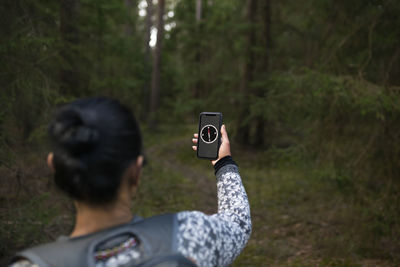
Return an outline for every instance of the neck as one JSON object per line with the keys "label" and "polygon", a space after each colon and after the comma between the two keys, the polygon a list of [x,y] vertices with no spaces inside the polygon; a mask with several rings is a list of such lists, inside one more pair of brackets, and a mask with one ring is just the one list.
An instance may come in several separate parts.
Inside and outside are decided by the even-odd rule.
{"label": "neck", "polygon": [[106,207],[95,207],[79,202],[75,202],[76,212],[76,221],[75,226],[73,231],[70,235],[70,237],[75,237],[92,233],[114,226],[121,224],[126,223],[132,220],[133,216],[131,212],[129,204],[119,201],[115,203]]}

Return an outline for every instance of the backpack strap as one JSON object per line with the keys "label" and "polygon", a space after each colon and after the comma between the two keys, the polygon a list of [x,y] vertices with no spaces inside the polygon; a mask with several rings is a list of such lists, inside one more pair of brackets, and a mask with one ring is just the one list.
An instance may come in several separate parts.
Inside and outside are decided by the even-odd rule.
{"label": "backpack strap", "polygon": [[122,236],[133,236],[139,240],[139,249],[141,253],[139,261],[146,261],[157,255],[163,255],[176,253],[176,242],[177,221],[175,213],[156,216],[108,229],[95,233],[74,238],[62,238],[55,242],[41,245],[25,250],[15,255],[11,262],[15,262],[23,258],[27,259],[41,267],[60,266],[95,266],[94,254],[97,249]]}
{"label": "backpack strap", "polygon": [[134,266],[135,267],[196,267],[197,265],[179,253],[178,253],[173,254],[159,255],[153,257],[146,261]]}

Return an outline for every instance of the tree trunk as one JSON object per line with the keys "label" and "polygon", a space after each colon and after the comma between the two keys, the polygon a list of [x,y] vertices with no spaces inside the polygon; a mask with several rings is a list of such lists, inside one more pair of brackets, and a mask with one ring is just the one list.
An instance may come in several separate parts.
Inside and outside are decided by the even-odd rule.
{"label": "tree trunk", "polygon": [[147,0],[146,17],[146,35],[145,39],[146,55],[148,61],[150,61],[151,57],[151,49],[150,45],[151,33],[151,29],[153,25],[152,20],[153,11],[153,7],[152,0]]}
{"label": "tree trunk", "polygon": [[202,0],[196,0],[196,21],[199,23],[201,21],[202,17]]}
{"label": "tree trunk", "polygon": [[151,87],[150,108],[150,112],[152,116],[150,125],[152,129],[157,127],[156,113],[159,107],[160,89],[160,80],[161,64],[162,48],[162,44],[164,29],[164,23],[163,16],[164,12],[165,0],[158,0],[157,28],[157,42],[156,44],[153,65],[152,80]]}
{"label": "tree trunk", "polygon": [[[270,31],[271,27],[271,5],[270,0],[265,0],[264,5],[262,10],[263,12],[262,17],[264,18],[263,27],[263,42],[265,49],[265,53],[263,57],[261,66],[262,68],[262,72],[268,75],[269,71],[269,60],[271,48],[271,35]],[[270,129],[272,128],[269,122],[265,121],[263,117],[260,114],[256,119],[256,129],[254,141],[256,146],[261,146],[265,144],[265,139],[270,140],[271,134],[265,133],[265,128]],[[256,97],[264,97],[265,93],[264,88],[258,88],[256,92]]]}
{"label": "tree trunk", "polygon": [[146,79],[145,84],[143,88],[142,95],[144,101],[143,106],[142,119],[145,120],[147,119],[147,113],[149,110],[149,94],[151,90],[151,85],[152,63],[152,57],[150,44],[151,36],[151,31],[153,24],[152,15],[153,17],[153,4],[152,0],[146,0],[147,5],[146,12],[146,18],[145,23],[146,21],[145,36],[145,64],[144,64],[146,72],[149,76],[146,75]]}
{"label": "tree trunk", "polygon": [[196,77],[194,87],[193,98],[197,98],[201,97],[200,91],[201,93],[203,85],[202,82],[201,69],[201,40],[202,36],[201,32],[202,24],[201,26],[202,14],[202,0],[196,0],[196,32],[196,38],[197,40],[195,50],[195,56],[194,60],[195,64],[194,68],[196,71],[195,76],[196,74]]}
{"label": "tree trunk", "polygon": [[246,46],[246,54],[243,73],[241,85],[241,89],[242,99],[240,105],[240,111],[238,125],[237,140],[242,144],[249,144],[250,130],[250,123],[244,123],[248,115],[249,107],[250,103],[248,102],[251,92],[250,85],[254,79],[255,61],[255,57],[254,48],[256,41],[256,35],[255,28],[257,5],[257,0],[247,0],[247,9],[246,20],[250,25],[247,35]]}
{"label": "tree trunk", "polygon": [[77,95],[81,88],[81,84],[79,75],[77,58],[78,58],[76,48],[79,43],[79,33],[77,25],[78,10],[79,0],[60,0],[60,33],[62,44],[60,55],[62,60],[60,72],[60,85],[61,93],[66,96]]}
{"label": "tree trunk", "polygon": [[126,24],[125,25],[125,33],[127,36],[131,36],[132,35],[136,25],[135,24],[135,20],[131,18],[135,15],[132,14],[137,14],[137,0],[125,0],[125,5],[127,12],[128,18],[129,18]]}

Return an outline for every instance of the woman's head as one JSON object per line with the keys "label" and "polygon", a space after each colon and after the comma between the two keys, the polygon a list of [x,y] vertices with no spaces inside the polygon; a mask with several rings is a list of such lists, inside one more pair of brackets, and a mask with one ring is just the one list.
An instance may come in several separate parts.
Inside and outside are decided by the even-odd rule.
{"label": "woman's head", "polygon": [[58,187],[76,200],[92,204],[102,204],[112,202],[117,196],[125,170],[142,154],[142,141],[139,127],[132,113],[125,107],[115,100],[106,98],[88,98],[77,100],[66,105],[59,109],[49,127],[49,134],[53,147],[53,165],[55,172],[55,182]]}

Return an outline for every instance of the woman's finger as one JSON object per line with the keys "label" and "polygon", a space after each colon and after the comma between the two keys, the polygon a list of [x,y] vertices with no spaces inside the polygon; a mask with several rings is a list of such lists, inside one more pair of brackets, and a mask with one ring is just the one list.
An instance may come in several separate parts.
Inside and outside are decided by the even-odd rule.
{"label": "woman's finger", "polygon": [[196,133],[194,133],[194,137],[197,138],[198,138],[198,134]]}
{"label": "woman's finger", "polygon": [[192,149],[195,151],[197,151],[197,146],[192,146]]}
{"label": "woman's finger", "polygon": [[197,138],[193,138],[192,141],[195,145],[196,144],[198,143],[198,139]]}
{"label": "woman's finger", "polygon": [[225,124],[224,126],[223,124],[221,128],[222,142],[229,142],[228,134],[227,133]]}

